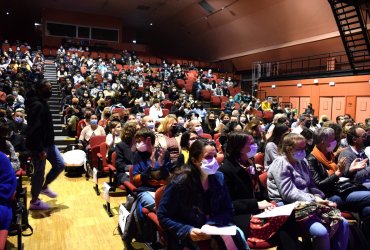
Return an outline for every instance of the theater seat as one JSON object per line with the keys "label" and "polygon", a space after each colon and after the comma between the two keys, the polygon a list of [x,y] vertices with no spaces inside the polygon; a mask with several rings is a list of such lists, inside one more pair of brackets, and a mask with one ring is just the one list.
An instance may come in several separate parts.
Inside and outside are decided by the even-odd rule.
{"label": "theater seat", "polygon": [[200,93],[201,96],[203,101],[210,101],[211,97],[211,94],[209,90],[201,90]]}

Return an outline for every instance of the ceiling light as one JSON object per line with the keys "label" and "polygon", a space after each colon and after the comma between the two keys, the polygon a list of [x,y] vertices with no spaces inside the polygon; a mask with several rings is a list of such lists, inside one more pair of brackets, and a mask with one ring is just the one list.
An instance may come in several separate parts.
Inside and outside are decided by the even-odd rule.
{"label": "ceiling light", "polygon": [[302,85],[303,84],[299,83],[297,85],[298,88],[302,87]]}
{"label": "ceiling light", "polygon": [[318,84],[319,82],[319,80],[318,79],[314,79],[313,83],[314,81],[314,84]]}
{"label": "ceiling light", "polygon": [[329,82],[329,86],[335,86],[335,82]]}
{"label": "ceiling light", "polygon": [[35,21],[34,26],[41,26],[41,24],[36,22]]}
{"label": "ceiling light", "polygon": [[153,26],[153,23],[151,21],[150,26]]}
{"label": "ceiling light", "polygon": [[11,13],[7,12],[6,11],[6,15],[9,15]]}
{"label": "ceiling light", "polygon": [[136,40],[131,41],[135,44],[136,44]]}
{"label": "ceiling light", "polygon": [[276,87],[276,85],[271,85],[271,88],[275,89]]}

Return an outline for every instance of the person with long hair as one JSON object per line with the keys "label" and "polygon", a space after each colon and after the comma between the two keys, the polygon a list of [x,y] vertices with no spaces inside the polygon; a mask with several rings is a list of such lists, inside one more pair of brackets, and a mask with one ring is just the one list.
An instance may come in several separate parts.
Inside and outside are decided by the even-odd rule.
{"label": "person with long hair", "polygon": [[283,124],[276,124],[272,132],[271,136],[267,141],[266,148],[265,146],[264,163],[264,168],[267,172],[269,166],[278,155],[278,146],[280,142],[283,135],[289,131],[289,127],[287,125]]}
{"label": "person with long hair", "polygon": [[[280,156],[276,158],[270,166],[268,172],[268,180],[267,182],[269,198],[277,202],[281,202],[287,204],[293,203],[298,201],[305,202],[313,202],[335,208],[336,204],[328,200],[322,199],[326,196],[315,184],[309,172],[309,165],[306,159],[305,149],[306,145],[305,138],[301,135],[294,133],[288,133],[282,139],[281,145],[279,148]],[[304,222],[304,229],[312,238],[312,246],[314,250],[331,249],[346,249],[349,234],[348,227],[348,222],[343,218],[338,221],[338,227],[330,239],[330,233],[318,218],[311,218]]]}
{"label": "person with long hair", "polygon": [[[257,145],[252,136],[244,132],[233,132],[228,135],[225,153],[225,158],[221,167],[220,170],[224,175],[226,185],[230,194],[234,210],[233,222],[243,231],[245,236],[248,237],[249,233],[250,218],[252,214],[256,214],[265,209],[271,209],[275,207],[275,204],[269,202],[260,194],[255,176],[256,174],[256,168],[252,160],[257,151]],[[297,249],[297,237],[292,230],[283,230],[281,229],[278,234],[281,238],[280,245],[283,249]]]}
{"label": "person with long hair", "polygon": [[157,214],[160,223],[164,228],[169,249],[198,249],[199,242],[211,240],[221,249],[249,249],[243,236],[240,230],[237,230],[237,235],[231,238],[226,236],[218,237],[212,236],[202,232],[201,227],[207,224],[215,226],[229,226],[232,222],[232,203],[224,181],[223,174],[217,171],[219,167],[215,157],[217,153],[215,147],[212,143],[198,140],[194,142],[189,149],[189,158],[188,165],[184,166],[174,177],[165,189],[164,193],[159,205]]}
{"label": "person with long hair", "polygon": [[181,135],[180,144],[181,148],[181,152],[176,162],[176,167],[179,168],[185,164],[187,164],[189,157],[189,149],[190,147],[199,137],[196,131],[192,130],[194,131],[186,131]]}
{"label": "person with long hair", "polygon": [[168,151],[170,153],[171,161],[172,163],[177,162],[176,161],[179,156],[181,150],[180,145],[180,138],[178,135],[178,127],[176,117],[173,115],[169,114],[162,120],[157,130],[156,137],[155,146],[157,147],[161,147]]}

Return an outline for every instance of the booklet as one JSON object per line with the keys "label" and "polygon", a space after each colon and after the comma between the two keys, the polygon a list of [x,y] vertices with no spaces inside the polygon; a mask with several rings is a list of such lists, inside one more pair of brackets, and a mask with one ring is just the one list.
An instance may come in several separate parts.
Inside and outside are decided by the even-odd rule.
{"label": "booklet", "polygon": [[267,211],[267,210],[259,214],[255,215],[254,216],[254,217],[261,218],[265,218],[281,216],[290,216],[294,209],[296,205],[297,204],[293,203],[291,204],[275,207],[274,209]]}
{"label": "booklet", "polygon": [[222,227],[218,227],[205,224],[205,225],[202,226],[201,231],[209,235],[236,235],[236,227],[235,225],[231,226]]}

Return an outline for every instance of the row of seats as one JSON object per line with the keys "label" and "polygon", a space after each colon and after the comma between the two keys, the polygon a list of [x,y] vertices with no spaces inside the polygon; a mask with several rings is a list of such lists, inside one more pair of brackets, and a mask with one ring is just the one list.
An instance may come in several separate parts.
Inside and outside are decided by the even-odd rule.
{"label": "row of seats", "polygon": [[[77,51],[67,50],[66,52],[71,54],[76,52],[80,58],[82,56],[87,57],[89,56],[94,59],[102,58],[104,60],[113,58],[113,57],[119,60],[122,58],[122,55],[118,53],[107,52],[87,51]],[[177,64],[190,66],[191,64],[196,67],[205,68],[216,68],[219,66],[215,63],[209,63],[204,61],[194,60],[178,59],[169,57],[166,60],[167,63],[172,64]],[[153,56],[145,55],[139,55],[140,59],[143,63],[147,63],[160,65],[163,61],[161,58]],[[42,51],[46,57],[51,56],[57,57],[57,48],[49,48],[45,47]]]}

